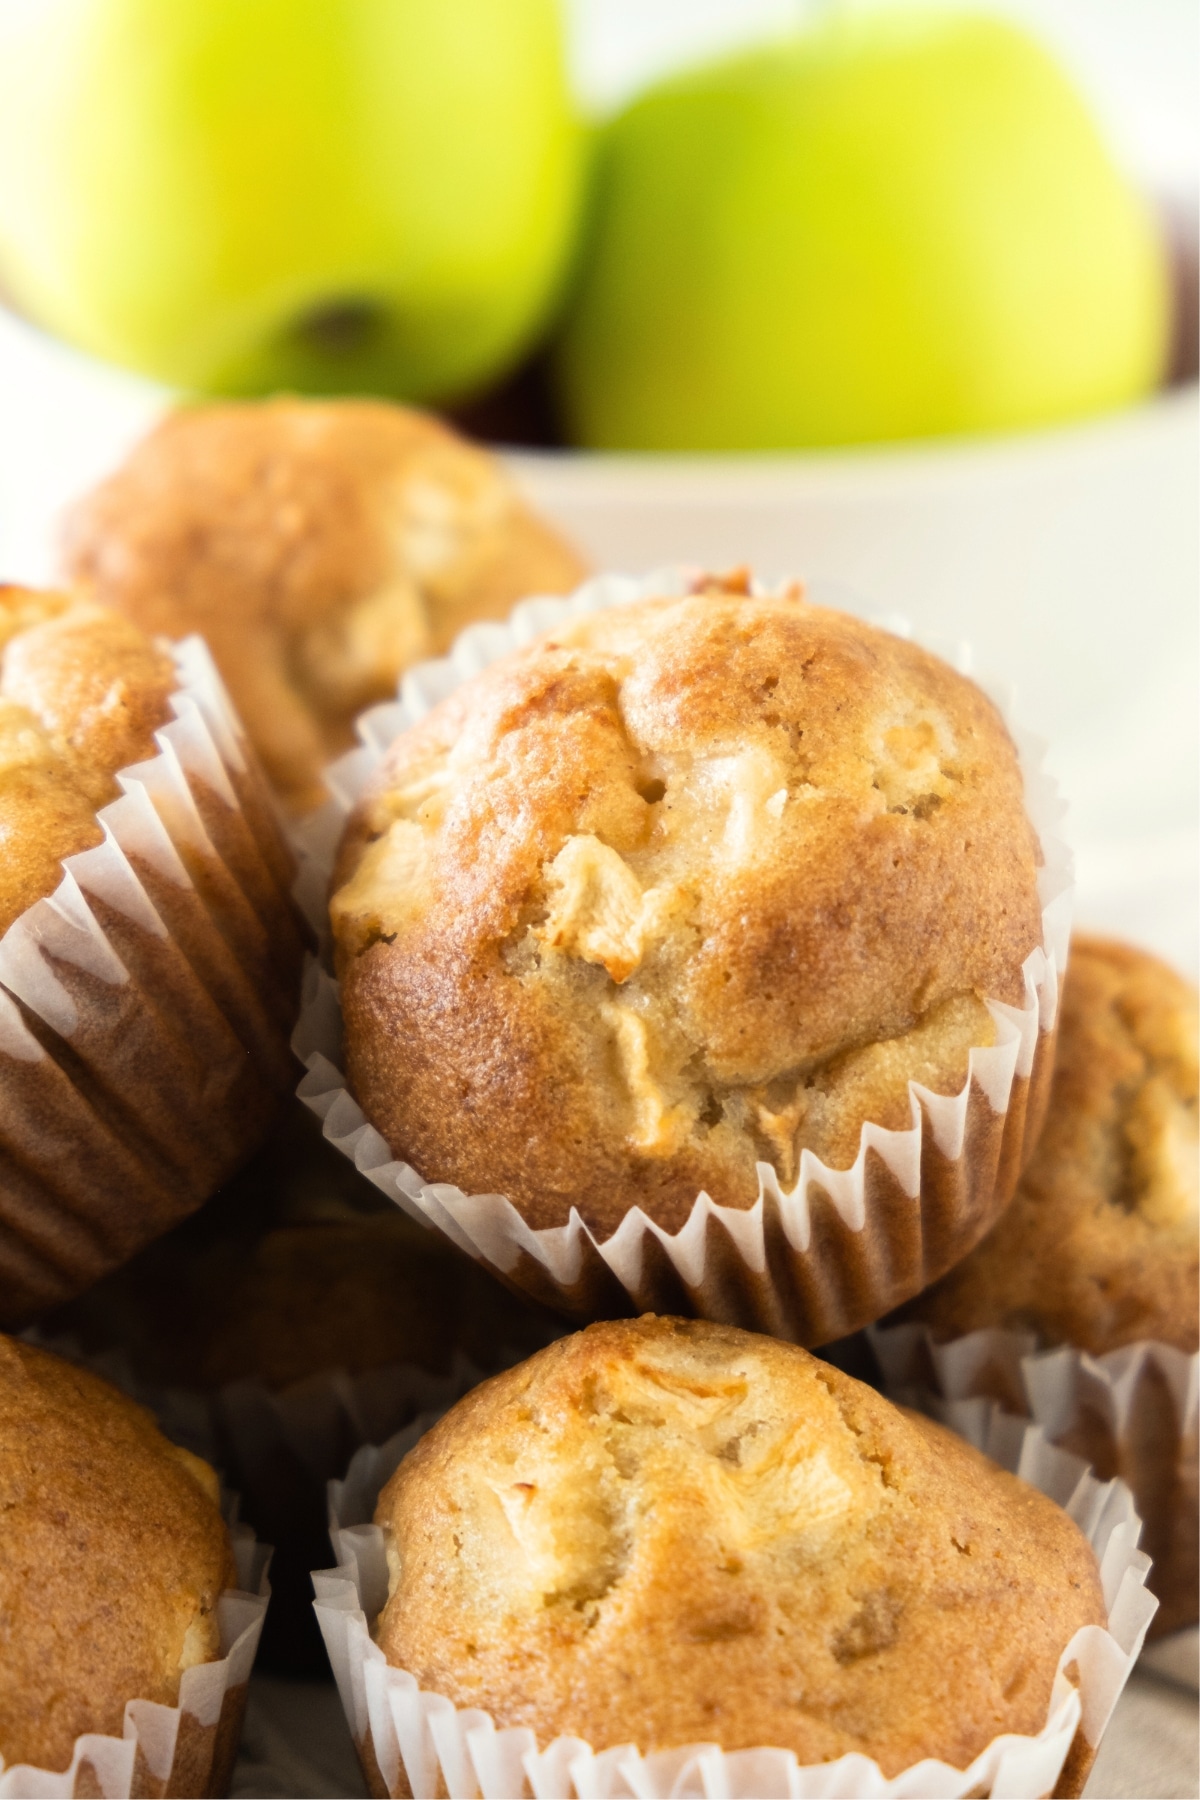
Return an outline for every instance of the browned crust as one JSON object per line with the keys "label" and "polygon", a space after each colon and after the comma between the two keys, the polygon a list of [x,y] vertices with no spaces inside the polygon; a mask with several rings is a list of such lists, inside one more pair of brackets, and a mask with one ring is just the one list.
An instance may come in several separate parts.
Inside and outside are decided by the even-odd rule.
{"label": "browned crust", "polygon": [[118,796],[116,772],[155,753],[153,734],[170,717],[169,698],[179,679],[170,656],[119,615],[56,593],[0,585],[0,843],[4,869],[0,878],[0,936],[29,906],[53,893],[62,878],[62,860],[101,841],[97,810]]}
{"label": "browned crust", "polygon": [[[922,1318],[944,1339],[989,1326],[1033,1329],[1049,1343],[1067,1343],[1097,1355],[1140,1340],[1162,1341],[1190,1354],[1200,1346],[1198,1243],[1194,1191],[1189,1205],[1185,1188],[1188,1135],[1195,1182],[1197,1086],[1195,988],[1156,958],[1127,944],[1077,935],[1064,987],[1057,1061],[1046,1126],[1010,1208],[978,1248],[928,1292],[905,1308],[902,1316]],[[1154,1133],[1161,1125],[1180,1133],[1178,1169],[1169,1166]]]}
{"label": "browned crust", "polygon": [[220,1591],[236,1585],[236,1570],[221,1513],[198,1473],[213,1474],[161,1436],[149,1415],[97,1377],[20,1342],[0,1337],[0,1666],[0,1750],[6,1761],[56,1769],[67,1767],[75,1738],[86,1731],[120,1736],[126,1701],[140,1697],[172,1706],[177,1701],[185,1634],[197,1626],[206,1661],[219,1654],[215,1610]]}
{"label": "browned crust", "polygon": [[[853,619],[788,598],[756,601],[715,586],[686,602],[658,601],[577,622],[473,679],[397,742],[347,826],[334,885],[345,884],[397,814],[398,794],[426,768],[449,762],[454,774],[444,815],[430,835],[426,889],[401,921],[338,926],[349,1080],[369,1119],[425,1179],[506,1194],[535,1228],[562,1224],[573,1205],[602,1237],[636,1204],[669,1229],[682,1223],[702,1187],[720,1203],[746,1208],[758,1194],[754,1163],[772,1150],[744,1121],[751,1097],[794,1088],[802,1113],[816,1094],[835,1122],[824,1139],[802,1124],[798,1136],[840,1167],[854,1160],[862,1120],[908,1125],[907,1074],[949,1093],[965,1078],[962,1042],[903,1068],[907,1033],[956,1003],[986,996],[1020,1002],[1022,961],[1041,940],[1036,855],[1015,752],[998,714],[980,690],[923,650]],[[572,835],[591,835],[635,865],[654,849],[676,771],[746,751],[778,762],[806,795],[775,850],[730,868],[698,851],[676,871],[684,920],[669,944],[620,983],[590,962],[554,960],[536,936],[548,909],[546,870]],[[663,1041],[664,1091],[692,1108],[696,1118],[669,1154],[631,1148],[629,1104],[601,1007],[647,999]],[[929,714],[950,722],[956,770],[930,806],[886,806],[864,763],[868,741],[892,719]],[[851,1066],[864,1047],[894,1038],[901,1048],[879,1077]],[[642,797],[660,770],[668,776],[665,802]]]}
{"label": "browned crust", "polygon": [[[585,573],[579,556],[527,507],[497,461],[427,415],[381,402],[274,400],[189,407],[168,417],[69,517],[64,550],[65,567],[87,592],[125,612],[146,629],[178,637],[195,630],[205,637],[275,786],[292,809],[301,811],[323,799],[323,764],[352,741],[352,718],[364,705],[391,696],[401,670],[417,657],[440,653],[471,619],[503,617],[525,594],[569,591]],[[359,603],[386,590],[390,597],[363,634]]]}
{"label": "browned crust", "polygon": [[[1097,1565],[1083,1533],[1051,1502],[931,1422],[895,1409],[875,1393],[794,1347],[717,1325],[647,1317],[592,1326],[473,1391],[410,1453],[381,1496],[376,1515],[401,1554],[377,1637],[389,1660],[461,1707],[485,1707],[500,1727],[529,1726],[543,1744],[560,1734],[580,1735],[597,1749],[632,1741],[645,1752],[701,1740],[732,1750],[766,1744],[792,1749],[803,1766],[857,1752],[874,1758],[889,1777],[928,1756],[964,1768],[997,1734],[1041,1731],[1060,1654],[1079,1626],[1106,1621]],[[524,1506],[535,1510],[527,1545],[520,1532]]]}

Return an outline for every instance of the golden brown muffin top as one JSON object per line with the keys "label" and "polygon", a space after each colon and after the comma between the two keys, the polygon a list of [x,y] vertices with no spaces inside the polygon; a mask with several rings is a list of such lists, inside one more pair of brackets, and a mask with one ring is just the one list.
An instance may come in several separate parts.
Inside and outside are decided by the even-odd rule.
{"label": "golden brown muffin top", "polygon": [[153,734],[170,716],[169,697],[179,682],[172,659],[121,616],[64,594],[0,585],[0,905],[0,934],[34,902],[53,893],[62,877],[61,860],[100,842],[103,834],[95,813],[119,794],[115,773],[154,754]]}
{"label": "golden brown muffin top", "polygon": [[289,807],[298,813],[321,802],[324,764],[352,742],[352,719],[363,707],[393,695],[400,672],[420,657],[438,654],[473,619],[502,617],[526,594],[568,592],[585,572],[578,556],[529,509],[498,461],[426,415],[379,401],[277,399],[204,405],[175,412],[137,446],[122,468],[76,506],[68,522],[64,559],[73,579],[153,632],[203,634],[272,780]]}
{"label": "golden brown muffin top", "polygon": [[591,1326],[473,1391],[419,1442],[382,1492],[375,1516],[389,1540],[390,1595],[375,1632],[388,1659],[462,1707],[485,1707],[500,1727],[529,1726],[544,1744],[559,1734],[580,1735],[597,1749],[633,1741],[643,1752],[709,1740],[729,1750],[760,1745],[793,1749],[802,1765],[862,1752],[892,1775],[927,1756],[965,1767],[999,1732],[1036,1733],[1044,1726],[1057,1660],[1078,1626],[1106,1621],[1098,1570],[1091,1547],[1065,1512],[956,1438],[790,1344],[720,1325],[651,1317]]}
{"label": "golden brown muffin top", "polygon": [[221,1590],[236,1586],[236,1571],[217,1501],[217,1479],[207,1464],[161,1436],[149,1414],[94,1375],[17,1340],[0,1336],[0,1669],[0,1753],[6,1761],[56,1769],[67,1767],[76,1735],[87,1732],[121,1735],[125,1703],[134,1697],[175,1705],[183,1670],[220,1655],[216,1603]]}
{"label": "golden brown muffin top", "polygon": [[1043,1134],[1009,1209],[977,1249],[925,1294],[903,1309],[902,1317],[926,1319],[940,1339],[991,1326],[1034,1330],[1049,1343],[1070,1343],[1096,1355],[1142,1339],[1165,1341],[1190,1354],[1200,1348],[1198,1225],[1197,989],[1156,958],[1127,944],[1076,935],[1066,976],[1053,1086]]}
{"label": "golden brown muffin top", "polygon": [[753,1205],[760,1159],[790,1186],[805,1145],[839,1168],[855,1161],[862,1121],[909,1125],[908,1079],[958,1092],[970,1045],[994,1041],[984,996],[1020,1002],[1023,959],[1042,941],[1035,837],[1025,815],[1018,757],[998,713],[977,686],[919,647],[849,616],[806,604],[797,592],[752,598],[739,580],[709,582],[686,598],[648,600],[571,621],[466,683],[395,742],[346,827],[330,905],[342,979],[351,1084],[368,1117],[425,1178],[508,1195],[535,1226],[563,1224],[572,1205],[605,1233],[636,1203],[665,1225],[679,1225],[702,1187],[722,1204]]}

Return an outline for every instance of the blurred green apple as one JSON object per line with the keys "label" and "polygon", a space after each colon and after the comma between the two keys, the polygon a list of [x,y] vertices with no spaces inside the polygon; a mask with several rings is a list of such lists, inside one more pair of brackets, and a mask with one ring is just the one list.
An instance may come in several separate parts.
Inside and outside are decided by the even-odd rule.
{"label": "blurred green apple", "polygon": [[453,396],[494,378],[525,350],[556,298],[575,234],[583,143],[567,88],[558,0],[31,0],[21,1],[0,51],[0,278],[33,318],[89,350],[177,385],[219,391],[376,391],[420,400]]}
{"label": "blurred green apple", "polygon": [[1053,59],[1018,29],[982,15],[836,12],[809,33],[673,79],[635,101],[607,130],[600,152],[594,215],[558,359],[561,400],[574,438],[593,447],[662,449],[760,449],[997,430],[1071,418],[1125,402],[1152,386],[1163,365],[1167,325],[1166,261],[1149,212],[1113,163],[1083,102]]}

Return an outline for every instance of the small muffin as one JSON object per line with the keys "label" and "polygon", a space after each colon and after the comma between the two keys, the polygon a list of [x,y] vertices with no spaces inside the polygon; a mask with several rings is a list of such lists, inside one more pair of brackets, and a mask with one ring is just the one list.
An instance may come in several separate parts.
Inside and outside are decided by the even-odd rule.
{"label": "small muffin", "polygon": [[[1023,961],[1042,941],[1037,841],[1025,813],[1018,756],[998,713],[979,688],[921,648],[851,617],[806,604],[798,590],[759,598],[737,577],[677,599],[652,599],[577,618],[466,682],[392,745],[344,831],[331,900],[351,1088],[370,1121],[425,1180],[506,1195],[535,1229],[566,1224],[573,1208],[604,1239],[634,1206],[671,1231],[684,1223],[702,1189],[725,1207],[753,1207],[761,1161],[791,1190],[805,1148],[838,1170],[855,1163],[863,1124],[911,1126],[910,1081],[947,1095],[965,1086],[969,1049],[996,1041],[988,1000],[1023,1001]],[[966,1229],[973,1243],[1009,1195],[986,1193]]]}
{"label": "small muffin", "polygon": [[132,454],[122,468],[76,506],[68,521],[64,566],[85,591],[125,612],[145,629],[179,637],[195,630],[207,640],[274,785],[290,810],[300,813],[323,800],[322,767],[352,742],[352,722],[359,710],[394,693],[399,675],[413,661],[443,652],[472,620],[503,616],[527,594],[568,592],[583,575],[579,557],[529,509],[498,461],[428,416],[381,402],[280,400],[199,406],[170,415]]}
{"label": "small muffin", "polygon": [[101,842],[103,834],[96,812],[119,795],[116,772],[154,754],[154,732],[170,718],[169,697],[179,683],[173,659],[121,615],[63,594],[5,586],[0,587],[0,841],[4,850],[0,873],[0,935],[34,902],[53,893],[62,878],[62,859]]}
{"label": "small muffin", "polygon": [[217,1597],[238,1584],[229,1538],[219,1510],[216,1476],[207,1464],[165,1440],[146,1413],[100,1379],[28,1345],[0,1337],[0,1750],[5,1762],[59,1770],[69,1765],[76,1736],[87,1732],[121,1736],[125,1704],[135,1697],[174,1706],[185,1669],[220,1657]]}
{"label": "small muffin", "polygon": [[1050,1105],[1041,1138],[1008,1211],[977,1248],[902,1314],[927,1321],[941,1340],[989,1326],[1034,1330],[1045,1343],[1075,1345],[1095,1356],[1147,1338],[1193,1354],[1200,1346],[1200,1234],[1198,1228],[1197,990],[1158,959],[1123,943],[1076,935],[1066,981]]}
{"label": "small muffin", "polygon": [[[1163,1344],[1193,1357],[1200,1348],[1200,1234],[1198,1224],[1197,996],[1195,988],[1155,957],[1125,944],[1077,935],[1066,980],[1052,1093],[1044,1132],[1007,1212],[973,1253],[896,1316],[923,1321],[942,1342],[988,1327],[1033,1331],[1044,1346],[1068,1346],[1097,1357],[1136,1343]],[[1088,1460],[1103,1479],[1119,1474],[1133,1490],[1153,1563],[1149,1584],[1162,1603],[1151,1632],[1156,1636],[1195,1622],[1198,1617],[1196,1419],[1181,1419],[1164,1376],[1152,1358],[1142,1370],[1124,1433],[1089,1406],[1062,1442]]]}
{"label": "small muffin", "polygon": [[[0,1263],[0,1324],[17,1326],[91,1282],[202,1202],[265,1138],[294,1077],[288,1039],[298,1008],[304,940],[290,892],[293,869],[268,793],[211,678],[114,611],[65,594],[4,587],[0,589]],[[73,880],[50,908],[64,878],[68,858]]]}
{"label": "small muffin", "polygon": [[582,1737],[597,1750],[632,1741],[643,1753],[699,1742],[792,1749],[803,1766],[861,1752],[891,1776],[929,1756],[963,1768],[1000,1733],[1036,1734],[1044,1725],[1058,1658],[1078,1628],[1107,1618],[1095,1555],[1080,1530],[1056,1505],[932,1422],[906,1412],[795,1346],[718,1325],[649,1317],[595,1325],[474,1390],[419,1442],[382,1492],[375,1515],[389,1547],[389,1594],[374,1633],[388,1660],[460,1707],[484,1707],[501,1727],[531,1727],[543,1746],[559,1734]]}

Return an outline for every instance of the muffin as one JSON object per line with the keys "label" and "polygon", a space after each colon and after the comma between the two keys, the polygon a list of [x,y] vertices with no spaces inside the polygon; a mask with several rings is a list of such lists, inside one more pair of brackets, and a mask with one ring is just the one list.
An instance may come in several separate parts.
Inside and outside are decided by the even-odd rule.
{"label": "muffin", "polygon": [[293,1077],[288,1039],[298,1008],[303,938],[289,890],[293,870],[267,795],[201,648],[177,651],[149,639],[121,615],[67,595],[0,588],[0,1083],[0,1322],[13,1326],[81,1289],[203,1201],[267,1135]]}
{"label": "muffin", "polygon": [[1074,1345],[1096,1356],[1148,1338],[1192,1354],[1200,1347],[1200,1233],[1198,1227],[1197,997],[1195,988],[1157,958],[1123,943],[1076,934],[1066,981],[1051,1099],[1041,1139],[1005,1215],[976,1249],[905,1311],[928,1322],[940,1339],[991,1326],[1034,1330],[1045,1343]]}
{"label": "muffin", "polygon": [[[71,1763],[75,1739],[84,1732],[121,1737],[126,1703],[137,1698],[175,1707],[186,1670],[222,1658],[217,1598],[238,1581],[212,1469],[159,1434],[150,1416],[100,1379],[53,1356],[8,1338],[0,1338],[0,1701],[0,1755],[4,1762],[61,1771]],[[168,1788],[167,1792],[222,1792],[207,1785]],[[210,1776],[211,1752],[201,1775]]]}
{"label": "muffin", "polygon": [[[1068,1346],[1092,1359],[1110,1359],[1111,1381],[1128,1387],[1135,1345],[1146,1348],[1135,1384],[1123,1399],[1095,1387],[1054,1435],[1108,1476],[1119,1474],[1134,1491],[1154,1566],[1149,1584],[1162,1601],[1155,1634],[1197,1621],[1196,1378],[1169,1381],[1168,1371],[1200,1351],[1200,1237],[1198,1233],[1197,1002],[1196,989],[1156,958],[1127,944],[1076,935],[1067,974],[1051,1100],[1042,1137],[1006,1214],[971,1254],[897,1316],[926,1323],[936,1343],[946,1343],[987,1327],[1026,1333],[1043,1346]],[[1059,1359],[1062,1383],[1075,1366]]]}
{"label": "muffin", "polygon": [[[544,1233],[579,1218],[597,1241],[611,1239],[634,1208],[661,1233],[678,1233],[704,1193],[719,1207],[749,1212],[761,1195],[810,1195],[781,1233],[780,1253],[838,1242],[838,1290],[813,1293],[770,1326],[818,1343],[853,1330],[966,1252],[1006,1204],[1019,1163],[1030,1070],[954,1132],[932,1102],[920,1151],[921,1220],[905,1152],[885,1140],[921,1119],[925,1094],[971,1098],[970,1058],[1002,1041],[995,1003],[1029,1007],[1029,958],[1044,962],[1039,843],[1028,818],[1018,754],[998,712],[977,686],[911,642],[805,601],[798,589],[756,595],[740,577],[575,617],[466,682],[391,744],[350,816],[338,855],[331,902],[350,1089],[368,1121],[425,1182],[506,1196],[527,1226]],[[835,1174],[856,1168],[877,1220],[864,1232]]]}
{"label": "muffin", "polygon": [[500,1727],[530,1727],[543,1747],[559,1734],[585,1739],[596,1750],[633,1742],[642,1753],[690,1744],[791,1749],[804,1766],[858,1752],[891,1776],[930,1756],[964,1769],[999,1733],[1037,1734],[1044,1726],[1060,1657],[1077,1630],[1107,1618],[1096,1559],[1083,1533],[1053,1503],[932,1422],[906,1412],[794,1346],[714,1324],[648,1317],[591,1326],[474,1390],[420,1440],[381,1493],[375,1517],[388,1545],[389,1591],[373,1635],[389,1661],[459,1707],[484,1708]]}
{"label": "muffin", "polygon": [[149,632],[204,635],[270,777],[288,809],[299,814],[322,802],[322,767],[352,742],[352,722],[359,709],[393,695],[400,674],[413,660],[443,651],[464,624],[505,615],[526,594],[567,592],[584,573],[578,555],[529,509],[499,463],[429,416],[381,402],[279,400],[199,406],[173,413],[135,449],[123,467],[75,507],[67,522],[63,566],[86,593],[118,608]]}
{"label": "muffin", "polygon": [[116,772],[155,754],[154,733],[171,718],[170,699],[179,676],[170,655],[119,615],[61,594],[6,586],[0,589],[0,819],[5,852],[0,883],[0,936],[26,909],[58,888],[65,858],[100,843],[104,834],[96,812],[120,794]]}

